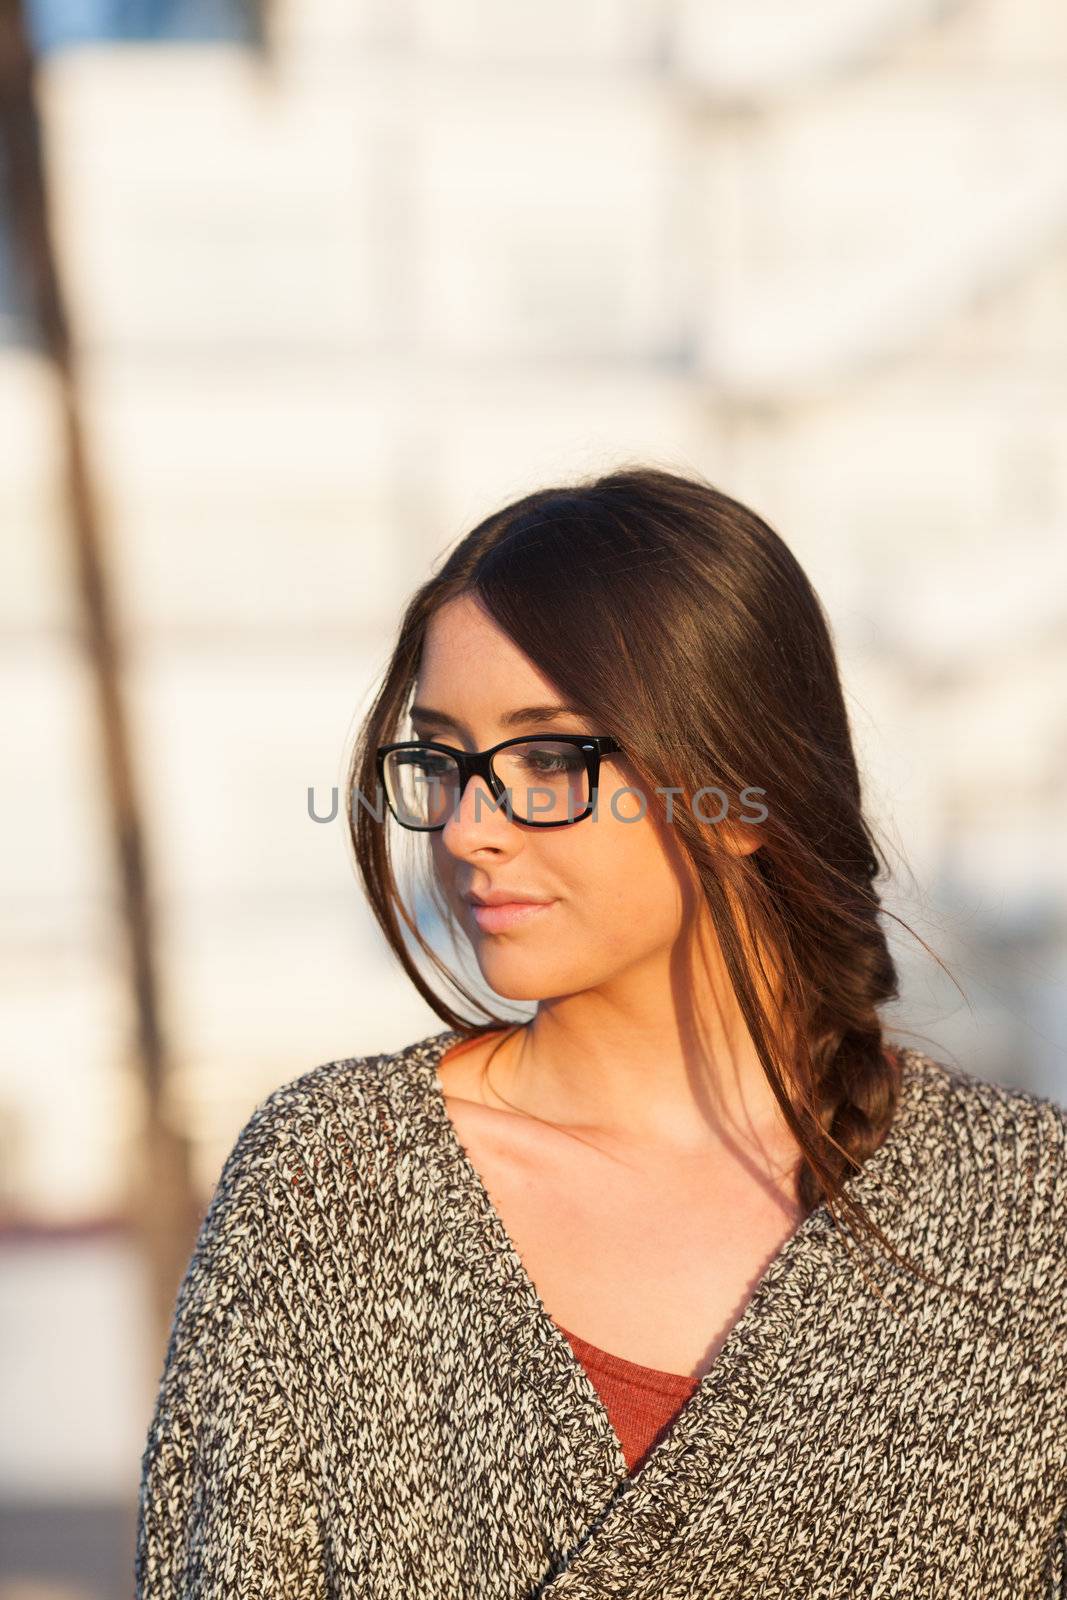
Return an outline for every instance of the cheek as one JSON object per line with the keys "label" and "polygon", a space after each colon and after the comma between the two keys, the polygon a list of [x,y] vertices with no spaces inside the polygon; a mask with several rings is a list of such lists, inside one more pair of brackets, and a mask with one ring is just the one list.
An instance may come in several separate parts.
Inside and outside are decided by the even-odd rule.
{"label": "cheek", "polygon": [[588,826],[588,838],[567,840],[569,857],[566,874],[570,890],[570,908],[584,924],[594,924],[600,940],[621,947],[647,946],[672,937],[679,930],[683,916],[683,896],[678,877],[654,825],[646,818],[626,822],[608,812],[575,827],[575,834]]}
{"label": "cheek", "polygon": [[456,894],[455,887],[457,863],[456,859],[443,845],[440,833],[434,833],[429,836],[430,869],[441,890],[452,904],[455,904]]}

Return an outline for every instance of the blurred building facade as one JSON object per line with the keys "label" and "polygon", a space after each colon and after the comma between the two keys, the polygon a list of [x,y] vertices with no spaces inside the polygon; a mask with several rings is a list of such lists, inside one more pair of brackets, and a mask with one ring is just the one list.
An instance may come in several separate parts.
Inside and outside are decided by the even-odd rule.
{"label": "blurred building facade", "polygon": [[[1067,1099],[1067,13],[1051,0],[838,0],[792,8],[761,0],[527,0],[496,8],[459,0],[277,0],[263,54],[220,7],[211,26],[68,30],[38,6],[41,98],[57,243],[81,359],[89,445],[119,607],[159,919],[165,1021],[176,1060],[169,1111],[191,1133],[203,1196],[256,1100],[319,1061],[398,1047],[441,1026],[387,956],[349,868],[341,826],[311,820],[307,792],[326,813],[350,733],[384,662],[402,601],[444,549],[488,510],[536,485],[640,459],[701,474],[758,509],[787,538],[824,599],[838,643],[873,819],[897,857],[887,902],[931,943],[966,989],[966,1005],[914,941],[893,936],[904,980],[898,1036],[986,1076]],[[119,1227],[139,1121],[125,974],[113,955],[117,906],[98,776],[100,758],[66,551],[55,377],[24,335],[13,277],[1,301],[9,337],[0,350],[2,614],[9,702],[0,1140],[9,1231],[0,1245],[0,1286],[12,1397],[71,1374],[59,1403],[0,1436],[0,1500],[130,1500],[157,1370],[138,1307],[136,1267]]]}

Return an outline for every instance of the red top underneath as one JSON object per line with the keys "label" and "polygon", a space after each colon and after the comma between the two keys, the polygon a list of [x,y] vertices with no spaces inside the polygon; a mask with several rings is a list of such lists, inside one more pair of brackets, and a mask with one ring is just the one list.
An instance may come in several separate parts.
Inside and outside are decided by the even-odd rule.
{"label": "red top underneath", "polygon": [[665,1372],[640,1365],[603,1350],[561,1327],[598,1393],[621,1444],[628,1471],[632,1472],[649,1449],[657,1443],[700,1382],[698,1378]]}

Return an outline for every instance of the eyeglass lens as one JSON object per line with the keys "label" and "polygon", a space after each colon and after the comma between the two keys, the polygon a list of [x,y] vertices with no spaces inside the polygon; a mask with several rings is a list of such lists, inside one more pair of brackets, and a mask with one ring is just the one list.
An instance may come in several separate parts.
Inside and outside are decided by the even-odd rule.
{"label": "eyeglass lens", "polygon": [[[492,771],[507,792],[495,805],[516,820],[539,822],[573,821],[591,804],[585,755],[573,744],[550,740],[533,740],[507,746],[493,754]],[[459,768],[454,758],[445,752],[421,745],[387,752],[384,762],[384,776],[390,801],[402,821],[412,827],[436,827],[444,824],[459,805]],[[495,802],[483,789],[477,802],[479,815],[489,815]]]}

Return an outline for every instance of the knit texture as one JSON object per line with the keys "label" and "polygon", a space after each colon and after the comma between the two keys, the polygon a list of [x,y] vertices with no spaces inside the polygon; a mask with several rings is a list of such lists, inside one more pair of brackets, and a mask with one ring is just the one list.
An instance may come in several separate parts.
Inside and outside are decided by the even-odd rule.
{"label": "knit texture", "polygon": [[710,1371],[632,1476],[591,1379],[545,1308],[450,1121],[435,1065],[460,1036],[449,1029],[391,1054],[324,1063],[273,1092],[253,1112],[228,1156],[182,1284],[142,1464],[136,1563],[137,1600],[473,1600],[998,1600],[1067,1600],[1067,1109],[1055,1102],[974,1078],[914,1050],[902,1051],[903,1094],[889,1135],[848,1184],[897,1247],[949,1287],[939,1289],[859,1246],[822,1205],[805,1218],[768,1265]]}

